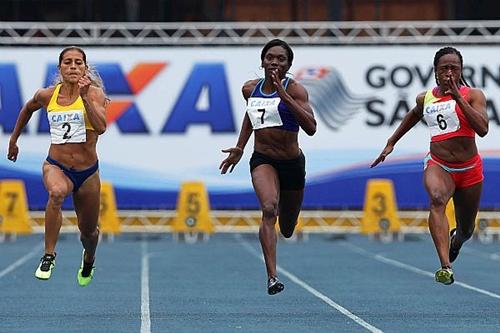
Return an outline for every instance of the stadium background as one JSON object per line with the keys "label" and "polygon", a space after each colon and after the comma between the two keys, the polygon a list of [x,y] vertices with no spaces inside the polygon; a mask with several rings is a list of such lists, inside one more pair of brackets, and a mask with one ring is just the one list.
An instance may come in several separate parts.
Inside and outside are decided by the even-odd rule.
{"label": "stadium background", "polygon": [[[321,332],[498,332],[499,315],[498,190],[498,117],[500,70],[497,52],[500,37],[499,2],[491,0],[461,1],[365,0],[207,0],[109,1],[87,0],[1,0],[0,5],[0,156],[0,179],[20,178],[26,185],[33,234],[10,238],[0,233],[0,332]],[[114,185],[122,234],[103,238],[98,247],[96,275],[90,287],[79,288],[74,277],[82,256],[70,200],[65,202],[64,223],[57,247],[57,268],[49,281],[41,282],[32,276],[43,249],[43,209],[46,198],[39,169],[50,144],[42,111],[37,113],[19,142],[21,153],[15,165],[5,158],[8,137],[20,107],[38,88],[50,83],[60,49],[68,45],[81,45],[103,76],[113,105],[108,112],[110,125],[98,144],[102,178]],[[391,159],[372,171],[368,167],[413,101],[417,93],[433,85],[432,59],[437,49],[445,45],[455,45],[464,55],[467,80],[487,92],[490,133],[477,141],[485,161],[486,178],[478,234],[464,245],[454,267],[456,282],[449,287],[434,282],[434,272],[439,264],[427,226],[427,201],[421,184],[422,158],[428,147],[428,134],[425,126],[416,126],[399,144]],[[278,270],[286,291],[270,298],[265,292],[266,276],[256,233],[261,216],[251,189],[247,163],[252,144],[233,175],[220,176],[217,167],[224,155],[219,151],[235,143],[245,105],[239,90],[245,80],[260,76],[259,57],[263,44],[276,37],[288,40],[297,55],[290,74],[307,86],[314,102],[319,129],[314,137],[299,136],[307,158],[308,180],[298,239],[278,240]],[[207,242],[178,242],[170,231],[176,217],[175,205],[180,185],[187,180],[201,180],[209,189],[212,221],[216,232]],[[362,208],[368,179],[387,178],[393,181],[402,225],[399,238],[358,236],[364,215]]]}
{"label": "stadium background", "polygon": [[[103,77],[107,91],[113,102],[108,113],[109,128],[98,145],[102,179],[113,183],[119,212],[127,217],[170,216],[175,209],[180,186],[184,181],[197,180],[206,184],[212,209],[230,214],[253,215],[258,205],[252,190],[247,165],[252,142],[248,144],[244,157],[232,175],[219,176],[218,166],[224,155],[219,151],[236,143],[244,106],[239,87],[244,81],[261,75],[259,54],[263,44],[273,37],[283,38],[293,46],[296,56],[291,75],[308,87],[319,124],[318,134],[311,138],[301,135],[300,140],[307,157],[308,179],[304,204],[304,215],[333,217],[346,214],[356,219],[363,207],[367,179],[388,178],[394,182],[398,206],[404,214],[417,218],[427,207],[427,200],[421,184],[422,159],[427,150],[428,134],[424,126],[417,127],[401,141],[391,159],[377,169],[370,170],[368,166],[414,101],[415,95],[433,85],[432,60],[434,52],[443,45],[455,45],[464,53],[468,81],[487,92],[490,118],[490,134],[477,142],[485,159],[486,180],[481,210],[495,212],[500,202],[495,186],[498,182],[498,91],[500,84],[499,64],[495,59],[498,22],[489,20],[497,5],[494,1],[477,1],[473,9],[468,1],[264,1],[250,5],[242,1],[125,1],[118,8],[111,2],[65,1],[3,1],[0,28],[1,141],[6,143],[21,105],[40,87],[51,83],[59,50],[66,45],[80,45],[87,51],[89,62],[97,67]],[[47,198],[41,179],[40,165],[48,146],[47,123],[43,111],[36,114],[20,141],[20,159],[14,164],[2,159],[0,178],[21,178],[26,184],[29,208],[37,224]],[[63,208],[71,210],[72,203],[68,198]],[[5,156],[5,143],[0,151]]]}

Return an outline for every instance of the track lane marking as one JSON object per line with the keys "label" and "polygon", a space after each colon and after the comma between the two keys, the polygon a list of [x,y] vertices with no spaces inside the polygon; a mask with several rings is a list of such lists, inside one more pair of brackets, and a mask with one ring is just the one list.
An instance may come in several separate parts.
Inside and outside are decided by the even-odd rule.
{"label": "track lane marking", "polygon": [[[383,333],[383,331],[376,327],[370,324],[361,318],[357,316],[339,304],[335,302],[327,296],[317,290],[309,285],[293,274],[281,267],[282,266],[277,265],[277,271],[285,276],[290,280],[324,302],[355,322],[369,331],[375,333]],[[243,240],[240,234],[235,235],[235,237],[246,250],[254,256],[264,262],[263,256],[250,245],[247,241]]]}
{"label": "track lane marking", "polygon": [[141,244],[142,253],[141,268],[141,326],[140,333],[151,333],[150,305],[149,292],[149,255],[147,252],[147,241],[143,240]]}
{"label": "track lane marking", "polygon": [[[374,254],[358,246],[348,243],[342,243],[343,246],[350,249],[355,252],[384,263],[397,267],[422,275],[430,277],[434,280],[434,273],[420,269],[414,266],[406,264],[397,260],[391,259],[379,254]],[[454,284],[461,287],[493,298],[500,299],[500,295],[497,294],[484,289],[483,289],[455,280]]]}
{"label": "track lane marking", "polygon": [[2,278],[9,273],[13,271],[20,266],[33,257],[43,249],[44,245],[44,241],[42,241],[36,245],[31,251],[22,257],[17,260],[6,268],[4,270],[0,271],[0,278]]}

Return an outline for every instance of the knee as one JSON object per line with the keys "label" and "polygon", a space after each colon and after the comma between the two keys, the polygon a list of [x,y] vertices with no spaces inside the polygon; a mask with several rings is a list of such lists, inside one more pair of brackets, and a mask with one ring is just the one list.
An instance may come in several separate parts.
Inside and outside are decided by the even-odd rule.
{"label": "knee", "polygon": [[80,230],[80,236],[81,240],[89,240],[94,239],[98,237],[99,233],[98,229],[96,228],[93,230],[87,230],[86,228],[82,228],[82,230]]}
{"label": "knee", "polygon": [[282,235],[284,236],[282,237],[288,238],[292,237],[294,229],[295,228],[285,228],[280,226],[280,230]]}
{"label": "knee", "polygon": [[295,219],[292,217],[285,215],[284,216],[280,215],[279,218],[280,233],[282,234],[284,238],[288,238],[292,237],[295,228],[297,223],[297,219]]}
{"label": "knee", "polygon": [[433,192],[429,194],[430,200],[430,205],[431,209],[445,210],[448,199],[442,193],[438,192]]}
{"label": "knee", "polygon": [[266,219],[274,219],[277,217],[278,205],[277,201],[271,201],[263,204],[262,209],[263,218]]}
{"label": "knee", "polygon": [[62,205],[66,194],[63,189],[58,187],[54,187],[49,190],[49,198],[48,205],[55,208],[60,208]]}

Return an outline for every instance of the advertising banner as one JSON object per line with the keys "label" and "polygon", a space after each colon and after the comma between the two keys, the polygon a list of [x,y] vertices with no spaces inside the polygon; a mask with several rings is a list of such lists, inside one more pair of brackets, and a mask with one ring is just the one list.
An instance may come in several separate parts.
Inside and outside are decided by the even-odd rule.
{"label": "advertising banner", "polygon": [[[103,79],[107,94],[112,101],[107,111],[108,129],[99,139],[98,146],[101,179],[112,183],[115,189],[118,209],[174,209],[182,181],[203,181],[207,188],[212,209],[257,209],[258,203],[252,189],[248,163],[253,149],[252,138],[246,147],[244,156],[232,174],[220,175],[219,165],[226,155],[220,150],[235,146],[245,110],[241,87],[248,80],[263,77],[259,47],[108,48],[86,48],[88,63],[96,67]],[[429,130],[424,123],[418,124],[399,141],[394,152],[383,164],[373,169],[368,168],[404,116],[415,104],[416,95],[436,86],[432,60],[438,47],[423,46],[377,47],[301,47],[293,47],[295,56],[289,75],[307,88],[318,124],[317,133],[310,138],[301,130],[298,141],[306,157],[307,183],[304,204],[305,209],[357,209],[362,208],[366,181],[371,178],[388,178],[394,180],[398,205],[401,209],[419,209],[428,206],[422,183],[423,159],[429,148]],[[34,48],[0,48],[0,178],[16,178],[25,180],[30,209],[43,209],[47,197],[41,178],[41,167],[51,143],[46,112],[36,111],[18,142],[20,150],[18,161],[13,163],[6,159],[9,138],[22,105],[34,95],[37,89],[51,85],[57,71],[59,48]],[[476,140],[485,162],[485,182],[482,206],[493,209],[500,205],[500,196],[493,186],[499,183],[500,101],[500,64],[494,47],[465,47],[459,47],[464,59],[464,76],[470,85],[480,88],[486,93],[490,126],[488,135]]]}

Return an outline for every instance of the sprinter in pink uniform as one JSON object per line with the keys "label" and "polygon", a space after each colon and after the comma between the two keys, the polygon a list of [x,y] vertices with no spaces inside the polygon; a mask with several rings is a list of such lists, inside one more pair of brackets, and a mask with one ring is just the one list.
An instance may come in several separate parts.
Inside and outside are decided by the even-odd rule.
{"label": "sprinter in pink uniform", "polygon": [[[429,228],[442,266],[435,274],[436,281],[448,285],[455,282],[451,264],[457,257],[462,244],[472,236],[479,207],[483,181],[483,166],[475,141],[475,134],[484,137],[488,131],[488,116],[486,110],[486,99],[484,93],[479,89],[469,87],[462,74],[463,59],[459,51],[451,47],[444,47],[437,52],[434,58],[434,68],[437,87],[418,95],[416,99],[417,105],[409,111],[388,141],[384,149],[370,167],[374,167],[385,160],[401,137],[405,134],[423,118],[430,130],[430,151],[424,160],[424,184],[430,200]],[[457,228],[450,231],[445,213],[447,202],[453,198]]]}

